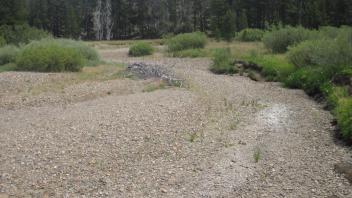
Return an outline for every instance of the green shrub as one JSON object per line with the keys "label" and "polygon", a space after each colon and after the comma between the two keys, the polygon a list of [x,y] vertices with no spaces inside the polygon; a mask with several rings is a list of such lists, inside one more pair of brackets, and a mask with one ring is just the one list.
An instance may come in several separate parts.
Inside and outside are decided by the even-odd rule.
{"label": "green shrub", "polygon": [[340,99],[338,103],[336,110],[335,108],[335,113],[338,125],[340,130],[343,137],[348,140],[352,140],[352,98],[350,97],[348,98]]}
{"label": "green shrub", "polygon": [[[77,41],[69,39],[56,39],[56,42],[60,43],[62,46],[74,49],[76,51],[83,57],[85,66],[86,65],[93,65],[97,64],[100,60],[100,58],[98,52],[93,48],[89,46],[85,43],[81,41]],[[42,39],[45,40],[51,40],[49,39]]]}
{"label": "green shrub", "polygon": [[268,80],[273,81],[283,81],[291,74],[295,71],[295,67],[287,61],[285,57],[284,56],[270,55],[256,55],[254,54],[250,56],[245,58],[249,62],[257,64],[261,68],[261,72],[264,77]]}
{"label": "green shrub", "polygon": [[153,54],[154,50],[150,43],[144,42],[135,42],[130,48],[128,54],[130,56],[138,57],[139,56],[145,56]]}
{"label": "green shrub", "polygon": [[74,71],[79,71],[82,67],[86,59],[78,49],[71,45],[66,45],[66,42],[61,40],[47,39],[39,41],[34,41],[29,44],[23,48],[19,54],[16,59],[17,69],[27,71],[51,72]]}
{"label": "green shrub", "polygon": [[348,89],[345,87],[340,86],[336,86],[331,83],[324,83],[320,88],[321,91],[326,99],[327,103],[329,109],[333,109],[336,108],[340,99],[348,97]]}
{"label": "green shrub", "polygon": [[19,52],[19,48],[13,45],[7,45],[1,48],[0,49],[0,65],[5,65],[3,64],[11,63],[15,62],[15,60]]}
{"label": "green shrub", "polygon": [[14,45],[22,44],[26,44],[34,40],[39,40],[45,38],[51,37],[51,35],[47,32],[46,31],[31,27],[27,25],[20,25],[10,26],[4,25],[0,27],[0,34],[4,37],[8,44],[16,44]]}
{"label": "green shrub", "polygon": [[152,54],[154,50],[150,43],[143,42],[137,42],[130,47],[129,52],[129,56],[133,56],[136,57],[150,55]]}
{"label": "green shrub", "polygon": [[167,41],[168,50],[169,52],[182,51],[180,50],[195,49],[204,48],[207,42],[207,38],[205,34],[200,32],[193,32],[195,33],[190,33],[180,34],[176,36],[171,38]]}
{"label": "green shrub", "polygon": [[320,27],[319,30],[319,37],[325,39],[323,38],[328,39],[332,39],[336,38],[339,34],[341,30],[340,28],[328,26],[323,26],[325,27]]}
{"label": "green shrub", "polygon": [[304,41],[296,46],[290,48],[288,53],[288,57],[291,63],[298,67],[309,66],[322,66],[334,70],[339,71],[347,66],[352,64],[352,34],[349,42],[348,33],[343,33],[345,34],[341,35],[336,39],[325,39]]}
{"label": "green shrub", "polygon": [[287,51],[289,46],[292,46],[300,43],[300,42],[314,38],[314,34],[316,34],[316,32],[306,29],[302,27],[288,27],[277,30],[274,30],[265,34],[263,38],[264,45],[275,53],[282,53]]}
{"label": "green shrub", "polygon": [[335,41],[336,41],[336,45],[335,45],[338,50],[340,56],[334,59],[340,59],[338,63],[345,66],[351,66],[352,64],[352,28],[342,28],[339,35],[338,36]]}
{"label": "green shrub", "polygon": [[0,66],[0,73],[3,72],[9,71],[13,71],[17,68],[16,67],[15,63],[10,63]]}
{"label": "green shrub", "polygon": [[302,89],[304,86],[304,81],[307,79],[309,71],[305,68],[300,68],[302,69],[299,69],[290,75],[288,77],[284,82],[285,86],[290,88],[297,89]]}
{"label": "green shrub", "polygon": [[233,57],[232,57],[230,49],[218,49],[214,51],[213,59],[213,63],[210,68],[211,71],[217,74],[232,74],[237,72],[237,71],[233,63],[234,63]]}
{"label": "green shrub", "polygon": [[301,68],[296,71],[290,75],[288,77],[284,82],[287,87],[294,88],[304,89],[309,95],[313,95],[320,94],[321,92],[321,86],[327,82],[331,79],[331,74],[323,69],[324,68],[308,67],[304,67],[306,68]]}
{"label": "green shrub", "polygon": [[0,47],[4,46],[5,44],[6,46],[6,41],[4,37],[0,35]]}
{"label": "green shrub", "polygon": [[167,34],[163,34],[161,37],[161,40],[160,44],[163,45],[167,44],[167,41],[176,35],[173,34],[175,33],[165,33]]}
{"label": "green shrub", "polygon": [[314,41],[310,40],[312,41],[305,41],[301,43],[294,47],[290,47],[287,56],[290,62],[297,67],[300,67],[314,65],[313,58],[311,57],[314,52],[316,43],[320,44],[318,43],[322,42],[320,40]]}
{"label": "green shrub", "polygon": [[173,53],[173,56],[176,57],[184,58],[185,57],[195,58],[200,57],[205,57],[209,54],[203,49],[186,49],[188,50],[177,51]]}
{"label": "green shrub", "polygon": [[248,42],[253,41],[261,41],[263,37],[265,32],[264,31],[259,29],[254,29],[248,28],[239,32],[237,36],[236,37],[237,40],[242,41]]}

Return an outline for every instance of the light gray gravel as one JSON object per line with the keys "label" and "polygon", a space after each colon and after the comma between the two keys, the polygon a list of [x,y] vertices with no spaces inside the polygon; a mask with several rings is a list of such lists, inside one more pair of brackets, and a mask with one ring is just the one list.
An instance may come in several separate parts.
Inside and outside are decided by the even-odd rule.
{"label": "light gray gravel", "polygon": [[[0,105],[0,196],[29,197],[249,197],[352,197],[352,187],[344,177],[334,172],[334,165],[339,162],[349,160],[352,153],[350,148],[335,144],[331,124],[332,116],[319,105],[301,91],[284,89],[276,83],[259,83],[240,76],[224,76],[211,74],[207,69],[210,63],[208,59],[179,59],[155,57],[139,58],[130,58],[120,55],[113,50],[105,50],[101,52],[105,59],[117,62],[142,62],[167,66],[190,85],[189,89],[172,88],[143,94],[140,89],[121,95],[103,95],[82,101],[48,103],[44,102],[37,105],[25,105],[12,109]],[[131,85],[117,79],[113,84]],[[255,163],[254,153],[259,153],[259,162]],[[78,85],[73,90],[80,90],[82,86]],[[9,74],[0,74],[0,79]]]}

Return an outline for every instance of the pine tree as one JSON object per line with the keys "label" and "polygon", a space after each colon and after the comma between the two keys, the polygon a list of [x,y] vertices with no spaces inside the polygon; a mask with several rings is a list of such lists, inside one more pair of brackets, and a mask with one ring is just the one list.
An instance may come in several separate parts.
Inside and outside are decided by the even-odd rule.
{"label": "pine tree", "polygon": [[239,15],[237,25],[238,23],[238,29],[239,31],[244,29],[248,28],[248,20],[247,15],[245,10],[242,10]]}
{"label": "pine tree", "polygon": [[64,24],[65,28],[64,36],[70,38],[78,38],[80,34],[80,31],[78,18],[72,5],[67,4],[66,7],[66,11],[65,20]]}
{"label": "pine tree", "polygon": [[236,19],[234,14],[231,10],[227,10],[227,11],[224,17],[222,31],[222,36],[225,40],[229,42],[233,40],[236,30]]}
{"label": "pine tree", "polygon": [[25,0],[1,0],[0,3],[0,26],[3,25],[13,25],[26,23],[27,9]]}

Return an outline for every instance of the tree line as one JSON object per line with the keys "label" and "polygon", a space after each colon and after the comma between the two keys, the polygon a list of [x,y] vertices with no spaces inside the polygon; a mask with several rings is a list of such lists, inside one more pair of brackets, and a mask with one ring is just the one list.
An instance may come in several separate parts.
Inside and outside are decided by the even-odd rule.
{"label": "tree line", "polygon": [[78,38],[88,40],[99,40],[145,38],[158,38],[165,34],[198,31],[206,32],[215,36],[228,37],[234,32],[247,28],[256,28],[265,29],[269,24],[300,25],[309,28],[315,28],[329,25],[333,26],[352,25],[352,0],[337,0],[333,1],[327,0],[0,0],[0,26],[7,25],[27,24],[48,31],[57,37]]}

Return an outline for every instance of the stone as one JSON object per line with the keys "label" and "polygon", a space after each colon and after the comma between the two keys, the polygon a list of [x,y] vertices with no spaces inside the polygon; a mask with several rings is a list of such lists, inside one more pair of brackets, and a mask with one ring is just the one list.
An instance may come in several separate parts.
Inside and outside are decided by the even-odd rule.
{"label": "stone", "polygon": [[341,174],[343,174],[352,184],[352,164],[350,163],[342,162],[344,163],[339,163],[335,165],[335,171]]}

